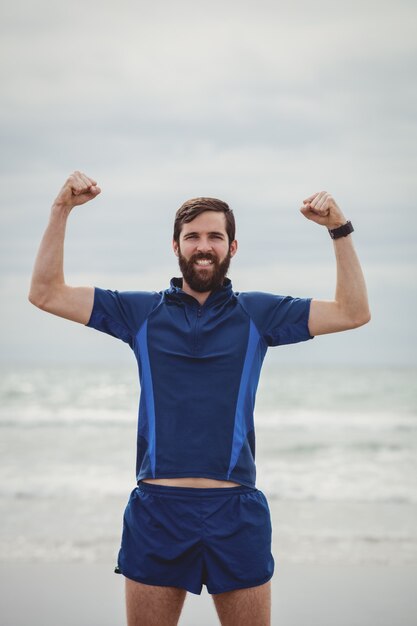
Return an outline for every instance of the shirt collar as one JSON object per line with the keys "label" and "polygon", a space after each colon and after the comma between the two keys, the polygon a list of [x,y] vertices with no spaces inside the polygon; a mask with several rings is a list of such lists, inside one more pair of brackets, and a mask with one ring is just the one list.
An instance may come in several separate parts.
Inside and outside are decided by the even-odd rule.
{"label": "shirt collar", "polygon": [[[233,293],[232,284],[230,278],[225,278],[222,286],[217,288],[211,292],[204,305],[205,306],[210,306],[214,304],[220,303],[229,299]],[[167,296],[175,300],[186,301],[199,304],[196,299],[182,290],[183,281],[182,277],[179,278],[175,277],[170,280],[170,287],[165,292]]]}

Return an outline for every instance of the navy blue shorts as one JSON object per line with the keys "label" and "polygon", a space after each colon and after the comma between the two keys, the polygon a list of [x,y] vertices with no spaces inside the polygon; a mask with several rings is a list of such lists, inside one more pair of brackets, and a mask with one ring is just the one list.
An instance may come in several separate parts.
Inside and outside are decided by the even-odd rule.
{"label": "navy blue shorts", "polygon": [[271,551],[271,539],[272,533],[269,507],[264,494],[259,489],[248,487],[202,488],[165,486],[141,482],[132,492],[124,513],[122,539],[116,571],[133,580],[151,585],[179,587],[200,595],[203,583],[210,594],[214,594],[261,585],[271,579],[274,571],[274,561]]}

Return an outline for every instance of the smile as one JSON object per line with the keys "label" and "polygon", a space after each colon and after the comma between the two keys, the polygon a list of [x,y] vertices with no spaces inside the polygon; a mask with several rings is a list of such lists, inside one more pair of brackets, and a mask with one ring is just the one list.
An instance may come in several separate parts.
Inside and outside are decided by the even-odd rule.
{"label": "smile", "polygon": [[196,264],[200,266],[207,266],[212,265],[213,262],[211,260],[207,259],[199,259],[195,261]]}

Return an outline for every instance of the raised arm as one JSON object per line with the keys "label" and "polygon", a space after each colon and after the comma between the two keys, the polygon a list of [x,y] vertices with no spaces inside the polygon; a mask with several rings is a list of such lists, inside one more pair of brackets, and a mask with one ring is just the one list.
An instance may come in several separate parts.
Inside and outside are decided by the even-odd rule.
{"label": "raised arm", "polygon": [[34,267],[29,295],[29,301],[39,308],[48,312],[79,323],[86,324],[90,317],[93,305],[94,295],[94,287],[72,287],[65,283],[63,264],[65,231],[68,217],[74,207],[85,203],[96,197],[101,191],[96,182],[81,172],[75,171],[67,180],[59,193],[52,206],[48,225],[42,239]]}
{"label": "raised arm", "polygon": [[[366,286],[360,263],[355,251],[351,234],[333,240],[337,270],[337,279],[335,296],[333,301],[312,300],[308,324],[310,335],[317,335],[342,331],[355,328],[365,324],[370,320],[370,314]],[[300,210],[305,217],[331,230],[338,228],[346,224],[347,220],[331,195],[327,191],[322,191],[311,196],[303,201],[303,205]]]}

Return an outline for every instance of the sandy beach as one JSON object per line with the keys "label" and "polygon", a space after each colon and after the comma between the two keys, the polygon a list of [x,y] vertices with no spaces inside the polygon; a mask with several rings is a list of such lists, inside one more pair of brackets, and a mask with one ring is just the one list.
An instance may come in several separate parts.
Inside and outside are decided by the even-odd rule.
{"label": "sandy beach", "polygon": [[[417,622],[417,604],[415,590],[417,575],[417,565],[336,565],[281,564],[273,576],[273,597],[272,626],[414,626]],[[93,626],[124,626],[124,578],[113,574],[111,565],[99,564],[23,564],[0,566],[1,603],[0,620],[1,626]],[[188,593],[179,626],[213,626],[219,624],[211,598],[204,587],[201,597]]]}

